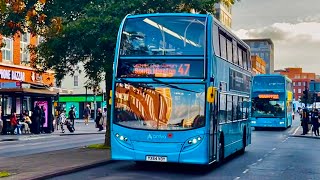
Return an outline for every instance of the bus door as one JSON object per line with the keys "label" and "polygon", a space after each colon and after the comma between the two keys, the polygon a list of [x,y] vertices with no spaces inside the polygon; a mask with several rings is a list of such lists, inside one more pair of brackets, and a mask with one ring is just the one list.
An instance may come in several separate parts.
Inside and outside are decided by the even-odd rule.
{"label": "bus door", "polygon": [[218,129],[218,107],[219,97],[218,93],[215,93],[215,98],[214,102],[209,104],[210,112],[210,129],[209,148],[209,156],[210,162],[212,162],[217,159],[218,143],[218,133],[217,135]]}

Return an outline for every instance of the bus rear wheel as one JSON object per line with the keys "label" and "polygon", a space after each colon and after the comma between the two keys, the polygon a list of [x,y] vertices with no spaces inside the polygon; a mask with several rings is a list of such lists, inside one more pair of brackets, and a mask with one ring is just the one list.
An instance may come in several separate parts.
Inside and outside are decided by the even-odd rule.
{"label": "bus rear wheel", "polygon": [[224,139],[222,135],[220,136],[219,147],[219,164],[222,164],[224,161]]}
{"label": "bus rear wheel", "polygon": [[243,136],[242,140],[243,146],[241,150],[240,148],[240,152],[239,150],[240,154],[244,154],[245,152],[247,138],[246,129],[244,128],[243,132]]}

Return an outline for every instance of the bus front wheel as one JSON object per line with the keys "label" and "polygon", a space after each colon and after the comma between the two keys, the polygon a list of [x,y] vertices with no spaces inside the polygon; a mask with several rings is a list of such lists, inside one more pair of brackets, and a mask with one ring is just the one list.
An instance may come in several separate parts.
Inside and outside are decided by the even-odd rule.
{"label": "bus front wheel", "polygon": [[224,161],[224,139],[223,135],[220,135],[219,148],[219,164],[222,164]]}

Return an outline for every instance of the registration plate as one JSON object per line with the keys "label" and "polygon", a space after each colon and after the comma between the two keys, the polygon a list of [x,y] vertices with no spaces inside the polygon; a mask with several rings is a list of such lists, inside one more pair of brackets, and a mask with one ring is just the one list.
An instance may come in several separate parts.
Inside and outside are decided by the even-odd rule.
{"label": "registration plate", "polygon": [[146,156],[146,161],[162,162],[167,162],[167,157],[165,156]]}

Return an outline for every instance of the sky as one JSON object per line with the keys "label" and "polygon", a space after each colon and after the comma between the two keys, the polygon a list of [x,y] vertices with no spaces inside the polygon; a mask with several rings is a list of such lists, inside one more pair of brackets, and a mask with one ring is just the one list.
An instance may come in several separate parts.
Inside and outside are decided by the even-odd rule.
{"label": "sky", "polygon": [[275,50],[275,69],[283,69],[286,67],[302,67],[304,72],[313,72],[320,75],[320,0],[240,0],[240,2],[236,2],[232,10],[233,16],[232,29],[241,39],[256,38],[271,38],[274,44]]}

